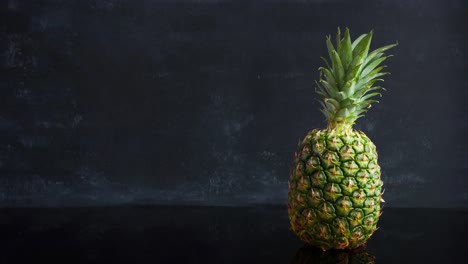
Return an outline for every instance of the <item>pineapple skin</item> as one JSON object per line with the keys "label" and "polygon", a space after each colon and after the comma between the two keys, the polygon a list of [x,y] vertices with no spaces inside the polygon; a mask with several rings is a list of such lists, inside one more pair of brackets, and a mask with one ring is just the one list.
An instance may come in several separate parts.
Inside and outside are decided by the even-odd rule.
{"label": "pineapple skin", "polygon": [[323,250],[334,249],[356,248],[365,243],[377,228],[377,223],[381,213],[382,191],[381,170],[377,162],[378,156],[375,145],[365,134],[352,129],[339,131],[329,128],[322,130],[315,129],[309,132],[299,145],[299,149],[295,156],[294,165],[290,173],[288,197],[288,213],[292,230],[307,244],[319,247]]}

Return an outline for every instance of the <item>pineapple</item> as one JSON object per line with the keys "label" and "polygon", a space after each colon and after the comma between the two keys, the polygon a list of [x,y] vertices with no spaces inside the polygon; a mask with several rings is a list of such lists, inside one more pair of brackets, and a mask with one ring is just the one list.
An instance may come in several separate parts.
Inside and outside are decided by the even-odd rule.
{"label": "pineapple", "polygon": [[323,57],[326,67],[319,67],[320,79],[317,83],[316,93],[323,97],[321,110],[327,119],[327,129],[315,129],[309,132],[299,144],[299,149],[295,156],[294,166],[291,171],[289,182],[288,203],[288,213],[292,230],[306,243],[319,247],[323,250],[334,249],[356,248],[365,243],[377,228],[377,222],[381,213],[382,191],[381,171],[377,161],[378,156],[375,145],[364,133],[353,129],[354,122],[365,113],[372,103],[378,102],[373,98],[381,95],[378,91],[384,88],[375,85],[386,72],[381,72],[384,67],[379,65],[390,56],[385,56],[383,52],[398,44],[388,45],[369,52],[372,36],[372,32],[360,36],[352,42],[350,37],[349,28],[345,30],[343,38],[338,28],[335,47],[328,35],[326,42],[331,64]]}

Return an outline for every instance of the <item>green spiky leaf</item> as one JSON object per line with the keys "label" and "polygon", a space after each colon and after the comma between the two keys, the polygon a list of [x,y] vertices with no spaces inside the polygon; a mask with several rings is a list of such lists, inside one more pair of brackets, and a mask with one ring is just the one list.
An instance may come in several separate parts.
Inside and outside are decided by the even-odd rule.
{"label": "green spiky leaf", "polygon": [[335,79],[337,80],[338,85],[341,85],[343,80],[344,80],[344,76],[345,72],[340,58],[337,52],[336,51],[332,51],[331,58],[332,62],[332,66],[334,70],[335,75]]}
{"label": "green spiky leaf", "polygon": [[343,39],[339,27],[336,36],[336,47],[333,44],[329,35],[326,39],[329,60],[322,58],[326,66],[319,68],[320,74],[320,79],[316,82],[317,86],[316,91],[322,98],[321,104],[323,112],[329,122],[340,122],[348,124],[353,124],[355,120],[363,115],[371,104],[377,101],[371,98],[382,95],[377,91],[385,88],[378,86],[374,86],[375,82],[384,81],[380,77],[389,73],[381,71],[386,67],[380,65],[392,55],[385,56],[384,52],[396,46],[397,44],[386,45],[370,52],[370,46],[373,35],[372,31],[366,34],[361,35],[353,41],[352,41],[348,27],[345,29]]}
{"label": "green spiky leaf", "polygon": [[347,29],[346,27],[344,38],[341,42],[339,49],[339,55],[342,62],[343,67],[348,70],[348,66],[352,59],[353,54],[352,53],[352,45],[348,27]]}

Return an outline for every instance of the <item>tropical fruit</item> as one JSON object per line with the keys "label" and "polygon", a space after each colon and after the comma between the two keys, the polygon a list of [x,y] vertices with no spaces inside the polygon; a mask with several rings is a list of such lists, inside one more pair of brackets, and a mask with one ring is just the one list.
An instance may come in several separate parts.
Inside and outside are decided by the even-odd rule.
{"label": "tropical fruit", "polygon": [[290,173],[288,199],[288,213],[292,230],[305,242],[325,250],[332,249],[356,248],[365,243],[377,228],[377,223],[381,213],[382,191],[381,169],[377,162],[378,156],[375,145],[364,133],[353,129],[353,124],[376,102],[375,97],[381,95],[379,91],[384,88],[376,85],[386,73],[381,63],[390,56],[384,56],[384,52],[397,44],[385,46],[369,52],[373,32],[359,36],[353,43],[347,28],[342,39],[340,30],[338,29],[335,47],[328,36],[326,42],[331,63],[324,59],[325,67],[319,68],[320,76],[316,91],[321,97],[322,111],[326,118],[327,124],[326,129],[312,129],[299,144],[299,149],[296,153],[294,163]]}

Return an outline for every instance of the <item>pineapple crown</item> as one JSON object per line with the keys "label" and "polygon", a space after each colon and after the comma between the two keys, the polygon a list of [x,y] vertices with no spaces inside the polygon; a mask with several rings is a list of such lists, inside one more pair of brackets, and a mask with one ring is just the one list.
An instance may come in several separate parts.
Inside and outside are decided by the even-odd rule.
{"label": "pineapple crown", "polygon": [[320,67],[320,80],[316,82],[317,86],[316,92],[324,99],[320,102],[323,108],[321,110],[326,117],[329,128],[351,127],[359,117],[362,117],[372,103],[379,102],[373,98],[382,94],[378,91],[385,88],[379,86],[374,86],[376,82],[383,81],[380,77],[390,73],[381,71],[387,66],[380,66],[382,62],[391,56],[384,56],[383,52],[397,45],[397,43],[381,47],[371,52],[369,50],[373,32],[361,35],[352,42],[348,28],[346,28],[343,39],[339,27],[336,36],[336,47],[333,46],[330,36],[327,37],[326,42],[331,63],[331,68],[328,60],[322,57],[325,63],[326,67]]}

